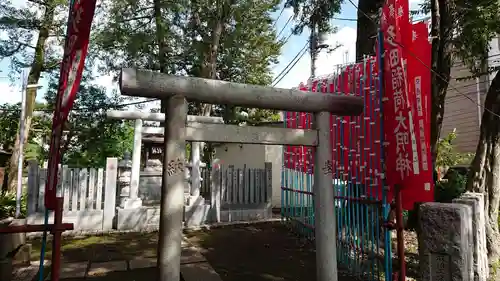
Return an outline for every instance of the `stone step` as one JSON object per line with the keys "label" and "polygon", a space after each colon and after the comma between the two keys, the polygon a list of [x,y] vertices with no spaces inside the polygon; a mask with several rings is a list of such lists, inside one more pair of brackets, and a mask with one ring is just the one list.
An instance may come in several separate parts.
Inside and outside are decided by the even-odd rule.
{"label": "stone step", "polygon": [[127,271],[128,266],[126,261],[122,260],[124,261],[116,261],[102,262],[96,263],[92,262],[90,265],[89,272],[88,270],[87,276],[104,276],[111,272],[122,271]]}

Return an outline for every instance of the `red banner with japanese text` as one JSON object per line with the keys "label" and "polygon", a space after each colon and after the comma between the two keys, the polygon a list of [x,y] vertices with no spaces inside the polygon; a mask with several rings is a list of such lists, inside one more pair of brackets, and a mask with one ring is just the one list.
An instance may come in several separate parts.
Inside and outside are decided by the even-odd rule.
{"label": "red banner with japanese text", "polygon": [[413,95],[412,104],[413,102],[412,111],[413,121],[417,139],[418,162],[407,188],[403,190],[403,209],[411,210],[416,202],[427,202],[434,201],[434,194],[433,171],[430,148],[430,136],[431,92],[431,75],[429,67],[431,64],[431,44],[428,38],[428,30],[426,22],[420,22],[412,25],[412,42],[409,48],[410,54],[407,61],[408,77],[408,84],[410,91]]}
{"label": "red banner with japanese text", "polygon": [[54,112],[49,156],[48,173],[45,194],[45,207],[50,210],[55,209],[56,189],[57,183],[58,167],[60,160],[60,144],[63,127],[72,108],[82,75],[89,42],[89,37],[95,10],[96,0],[72,0],[68,21],[67,34],[63,58],[61,65],[58,90],[56,98],[56,106]]}
{"label": "red banner with japanese text", "polygon": [[393,187],[396,185],[403,185],[405,179],[409,176],[412,171],[412,161],[413,157],[412,153],[409,120],[409,112],[408,93],[405,83],[404,63],[403,50],[401,46],[402,39],[400,26],[396,25],[401,21],[397,20],[399,13],[399,8],[395,0],[389,0],[383,8],[381,24],[381,28],[384,34],[384,87],[384,102],[383,106],[384,118],[384,138],[387,144],[385,150],[386,168],[385,166],[386,179],[386,183],[390,188],[387,199],[390,202],[393,196]]}
{"label": "red banner with japanese text", "polygon": [[[383,8],[381,27],[384,34],[384,82],[385,86],[384,97],[384,134],[387,144],[385,148],[386,168],[386,182],[390,188],[387,201],[391,201],[395,185],[400,185],[403,189],[403,209],[412,210],[415,202],[427,202],[433,200],[432,185],[432,170],[429,166],[430,154],[428,132],[430,132],[430,124],[425,120],[429,120],[430,109],[427,104],[431,99],[425,95],[430,92],[430,84],[422,84],[423,79],[430,78],[430,69],[424,69],[422,64],[416,64],[420,55],[414,53],[414,49],[420,49],[420,45],[413,41],[415,37],[409,18],[409,5],[407,0],[389,0]],[[428,43],[418,51],[425,50]]]}

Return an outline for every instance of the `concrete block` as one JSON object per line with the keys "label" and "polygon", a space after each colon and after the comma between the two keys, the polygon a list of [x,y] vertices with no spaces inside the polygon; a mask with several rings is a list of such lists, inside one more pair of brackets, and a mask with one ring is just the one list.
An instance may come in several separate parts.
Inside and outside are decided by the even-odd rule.
{"label": "concrete block", "polygon": [[464,204],[470,206],[472,209],[472,219],[474,252],[474,281],[486,281],[489,276],[489,270],[487,253],[486,242],[486,222],[484,206],[484,195],[481,193],[475,193],[467,192],[459,198],[453,200],[453,203]]}
{"label": "concrete block", "polygon": [[160,211],[160,207],[158,206],[156,207],[149,207],[147,210],[147,220],[145,223],[147,227],[153,227],[151,228],[159,227]]}
{"label": "concrete block", "polygon": [[473,281],[473,246],[472,223],[472,209],[469,205],[457,204],[433,203],[425,203],[421,205],[419,212],[419,219],[420,227],[418,235],[419,246],[420,276],[419,280],[426,281],[436,280]]}
{"label": "concrete block", "polygon": [[249,221],[253,221],[262,220],[268,219],[272,217],[272,210],[269,206],[269,208],[261,208],[243,209],[225,210],[221,210],[221,222]]}
{"label": "concrete block", "polygon": [[184,221],[186,227],[190,227],[202,225],[206,223],[209,218],[210,206],[211,205],[205,204],[205,200],[201,197],[198,197],[198,199],[190,205],[185,205],[184,212]]}
{"label": "concrete block", "polygon": [[141,207],[142,208],[127,209],[117,208],[117,230],[136,230],[138,231],[144,229],[145,225],[147,221],[147,208]]}

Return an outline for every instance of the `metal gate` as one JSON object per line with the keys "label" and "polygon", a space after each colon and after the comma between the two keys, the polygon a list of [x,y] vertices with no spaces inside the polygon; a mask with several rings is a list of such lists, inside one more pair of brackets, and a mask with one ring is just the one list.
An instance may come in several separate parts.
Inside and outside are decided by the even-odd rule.
{"label": "metal gate", "polygon": [[[308,85],[301,85],[300,89],[327,94],[341,94],[363,96],[365,103],[365,111],[361,116],[351,117],[343,117],[331,116],[331,127],[332,160],[329,166],[332,173],[332,186],[335,190],[335,215],[337,223],[337,258],[340,268],[346,270],[349,274],[362,280],[392,280],[391,240],[388,231],[384,225],[390,209],[384,185],[383,166],[383,144],[382,86],[376,58],[369,57],[362,62],[350,65],[339,66],[333,75],[308,82]],[[292,225],[294,230],[309,238],[314,239],[313,167],[314,163],[312,148],[299,146],[285,146],[283,157],[281,204],[281,212],[282,220]],[[307,113],[293,112],[284,112],[285,127],[309,129],[312,124],[312,115]]]}

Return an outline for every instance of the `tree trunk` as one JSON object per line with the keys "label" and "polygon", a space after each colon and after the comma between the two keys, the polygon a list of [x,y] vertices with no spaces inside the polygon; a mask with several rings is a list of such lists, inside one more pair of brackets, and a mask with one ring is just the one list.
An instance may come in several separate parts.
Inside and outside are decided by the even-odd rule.
{"label": "tree trunk", "polygon": [[[201,78],[216,79],[216,69],[218,50],[223,30],[223,26],[225,21],[225,17],[221,17],[214,25],[212,32],[211,41],[204,55],[204,59],[202,64],[201,73]],[[202,106],[201,115],[206,116],[210,116],[211,112],[212,106],[211,104],[203,104]]]}
{"label": "tree trunk", "polygon": [[451,52],[451,43],[453,28],[453,22],[451,14],[451,0],[431,0],[431,13],[432,27],[431,31],[432,41],[432,53],[431,92],[432,97],[431,120],[431,155],[434,166],[437,155],[437,151],[442,125],[444,113],[444,105],[449,82],[452,61]]}
{"label": "tree trunk", "polygon": [[[38,84],[42,72],[44,68],[45,46],[46,42],[49,37],[50,28],[53,22],[54,16],[54,8],[55,4],[54,1],[47,1],[46,8],[43,16],[42,23],[37,40],[34,57],[28,77],[27,82],[28,85]],[[19,127],[14,148],[9,164],[8,181],[8,191],[15,191],[17,186],[17,173],[20,153],[25,153],[20,151]],[[26,90],[26,106],[24,122],[24,144],[26,144],[28,139],[32,121],[37,91],[37,88],[30,88]]]}
{"label": "tree trunk", "polygon": [[[210,43],[207,48],[204,54],[201,69],[201,77],[211,79],[217,79],[216,75],[217,69],[217,59],[218,51],[222,34],[224,30],[224,25],[229,17],[230,16],[231,6],[234,2],[233,0],[229,1],[224,1],[222,9],[217,19],[214,23],[211,34]],[[212,104],[201,104],[200,113],[203,116],[211,116]],[[200,152],[203,153],[205,145],[205,143],[199,143],[200,147]],[[193,143],[193,145],[198,145],[198,143]]]}
{"label": "tree trunk", "polygon": [[[376,51],[378,26],[374,25],[372,21],[379,22],[382,6],[385,0],[359,0],[358,4],[357,27],[356,54],[356,61],[362,61],[365,55],[375,55]],[[365,14],[369,16],[371,18],[367,18]]]}
{"label": "tree trunk", "polygon": [[500,71],[497,72],[487,93],[485,103],[485,109],[482,118],[480,130],[480,138],[477,147],[475,156],[468,176],[467,187],[469,191],[479,192],[484,194],[485,201],[486,229],[488,256],[490,265],[498,263],[500,256],[500,237],[499,226],[500,190],[500,124],[499,120],[500,110]]}

